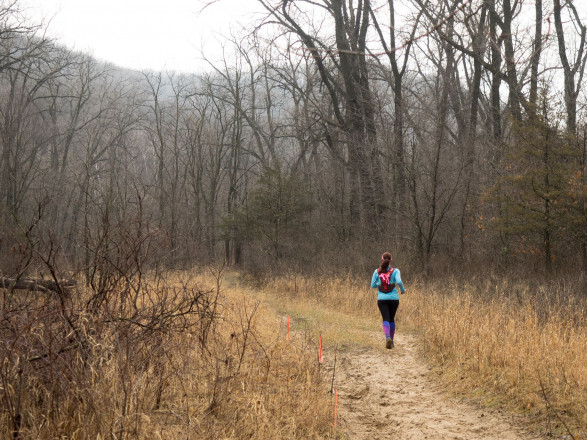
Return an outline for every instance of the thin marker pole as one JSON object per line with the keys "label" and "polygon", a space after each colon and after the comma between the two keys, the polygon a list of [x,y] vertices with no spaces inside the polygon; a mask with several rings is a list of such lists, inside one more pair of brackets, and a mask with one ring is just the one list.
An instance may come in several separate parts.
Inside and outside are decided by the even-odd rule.
{"label": "thin marker pole", "polygon": [[334,428],[338,427],[337,426],[337,409],[338,395],[337,388],[334,388],[335,399],[334,412]]}
{"label": "thin marker pole", "polygon": [[289,340],[290,336],[290,317],[288,314],[287,319],[287,340]]}
{"label": "thin marker pole", "polygon": [[319,340],[319,363],[322,364],[323,362],[323,354],[322,337],[320,333]]}

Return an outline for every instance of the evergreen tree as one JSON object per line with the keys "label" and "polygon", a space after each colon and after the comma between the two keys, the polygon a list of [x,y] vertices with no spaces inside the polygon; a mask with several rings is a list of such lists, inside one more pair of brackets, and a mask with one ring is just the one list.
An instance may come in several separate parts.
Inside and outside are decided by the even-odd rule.
{"label": "evergreen tree", "polygon": [[577,187],[577,179],[580,179],[580,153],[576,146],[558,126],[557,121],[550,121],[551,110],[544,95],[542,110],[528,119],[512,124],[512,141],[509,145],[509,151],[504,162],[504,169],[495,189],[490,190],[493,200],[502,206],[498,214],[492,219],[498,232],[508,235],[518,246],[510,251],[515,254],[535,254],[541,256],[546,269],[550,270],[555,257],[555,249],[569,238],[569,233],[578,232],[582,221],[576,211],[568,208],[580,206],[581,191]]}

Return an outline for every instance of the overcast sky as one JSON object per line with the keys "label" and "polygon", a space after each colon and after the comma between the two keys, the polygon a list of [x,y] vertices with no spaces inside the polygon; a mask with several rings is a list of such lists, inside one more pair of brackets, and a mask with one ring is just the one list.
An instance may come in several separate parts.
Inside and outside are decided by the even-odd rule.
{"label": "overcast sky", "polygon": [[251,23],[260,17],[261,10],[256,0],[220,0],[205,8],[206,0],[21,0],[27,11],[27,15],[36,21],[42,20],[47,23],[49,34],[67,46],[85,52],[91,53],[96,57],[131,69],[175,70],[183,72],[195,72],[204,68],[200,54],[203,50],[207,58],[215,59],[221,49],[219,41],[232,30],[239,35],[243,28],[250,29]]}

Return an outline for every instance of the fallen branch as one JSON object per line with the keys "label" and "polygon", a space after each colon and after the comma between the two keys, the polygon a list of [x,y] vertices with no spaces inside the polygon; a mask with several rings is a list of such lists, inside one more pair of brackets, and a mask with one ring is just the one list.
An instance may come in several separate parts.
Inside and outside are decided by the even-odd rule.
{"label": "fallen branch", "polygon": [[[78,348],[81,345],[77,342],[62,348],[53,354],[55,355],[59,355],[68,351]],[[50,356],[49,353],[43,353],[45,354],[38,355],[28,358],[28,362],[33,362],[47,358]]]}
{"label": "fallen branch", "polygon": [[3,277],[0,277],[0,288],[11,289],[17,289],[34,291],[47,292],[47,291],[58,292],[62,289],[74,287],[76,284],[76,280],[60,280],[58,283],[52,280],[32,279],[15,279]]}
{"label": "fallen branch", "polygon": [[568,426],[558,413],[553,407],[549,400],[544,384],[540,376],[539,377],[539,382],[541,390],[542,396],[545,402],[547,411],[547,417],[548,415],[548,410],[552,411],[556,417],[561,423],[564,427],[572,440],[578,440],[578,438],[573,434]]}

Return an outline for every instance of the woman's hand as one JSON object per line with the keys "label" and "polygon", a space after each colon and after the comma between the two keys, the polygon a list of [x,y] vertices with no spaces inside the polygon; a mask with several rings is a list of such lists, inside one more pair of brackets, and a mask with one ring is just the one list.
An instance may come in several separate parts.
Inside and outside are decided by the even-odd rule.
{"label": "woman's hand", "polygon": [[406,293],[408,291],[406,290],[402,291],[401,292],[402,295]]}

